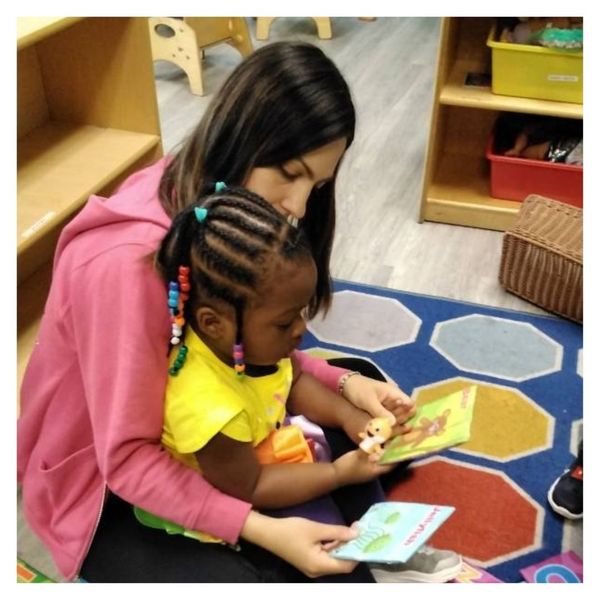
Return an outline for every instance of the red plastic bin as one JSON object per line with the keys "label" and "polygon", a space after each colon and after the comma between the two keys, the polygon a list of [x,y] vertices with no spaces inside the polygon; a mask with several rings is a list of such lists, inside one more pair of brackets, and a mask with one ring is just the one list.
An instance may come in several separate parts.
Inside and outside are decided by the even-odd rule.
{"label": "red plastic bin", "polygon": [[583,166],[559,163],[515,157],[509,157],[493,153],[493,135],[486,148],[486,156],[490,162],[490,195],[495,198],[522,201],[531,194],[536,194],[545,196],[583,209]]}

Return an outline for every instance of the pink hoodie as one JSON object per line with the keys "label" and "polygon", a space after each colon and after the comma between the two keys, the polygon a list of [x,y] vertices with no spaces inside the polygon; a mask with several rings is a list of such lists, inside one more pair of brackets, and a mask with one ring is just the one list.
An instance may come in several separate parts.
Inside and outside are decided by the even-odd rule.
{"label": "pink hoodie", "polygon": [[[167,374],[167,352],[170,329],[165,286],[154,270],[151,257],[171,223],[158,201],[157,188],[168,158],[163,159],[129,177],[109,200],[93,195],[80,213],[63,229],[55,255],[53,279],[38,337],[25,374],[21,390],[21,415],[18,422],[18,481],[22,483],[23,507],[27,521],[51,552],[58,568],[68,579],[76,576],[93,538],[108,489],[127,501],[191,529],[202,530],[230,542],[236,542],[251,505],[219,492],[193,471],[173,459],[160,445],[163,420],[163,400]],[[302,367],[334,390],[344,370],[329,366],[325,361],[297,352]]]}

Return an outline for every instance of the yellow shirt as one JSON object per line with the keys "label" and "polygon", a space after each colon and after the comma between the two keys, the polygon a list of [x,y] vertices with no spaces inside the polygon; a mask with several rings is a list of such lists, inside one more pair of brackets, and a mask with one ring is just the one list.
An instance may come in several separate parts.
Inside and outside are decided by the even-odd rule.
{"label": "yellow shirt", "polygon": [[[266,438],[285,418],[285,404],[291,388],[293,374],[291,360],[287,358],[278,362],[276,373],[259,377],[251,377],[246,373],[241,377],[237,376],[232,366],[222,363],[198,336],[189,327],[184,342],[188,348],[186,361],[176,376],[169,377],[166,391],[165,412],[162,443],[174,456],[195,469],[200,469],[193,454],[206,445],[218,432],[241,442],[249,442],[256,446]],[[178,347],[171,352],[171,363],[176,358]]]}

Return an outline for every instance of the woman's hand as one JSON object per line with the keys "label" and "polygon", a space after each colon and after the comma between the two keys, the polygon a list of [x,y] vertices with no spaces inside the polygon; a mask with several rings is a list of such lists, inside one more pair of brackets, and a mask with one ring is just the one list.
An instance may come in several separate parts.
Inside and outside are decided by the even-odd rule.
{"label": "woman's hand", "polygon": [[358,562],[335,559],[328,552],[339,545],[356,538],[358,534],[356,528],[318,523],[301,517],[274,518],[251,511],[247,518],[241,534],[245,539],[264,548],[292,565],[310,578],[328,575],[350,573],[356,566]]}
{"label": "woman's hand", "polygon": [[416,409],[414,401],[407,395],[393,382],[383,382],[358,374],[350,377],[346,380],[343,390],[344,397],[356,407],[366,412],[372,417],[393,417],[395,424],[392,431],[393,436],[403,434],[411,430],[411,426],[405,423],[415,415]]}

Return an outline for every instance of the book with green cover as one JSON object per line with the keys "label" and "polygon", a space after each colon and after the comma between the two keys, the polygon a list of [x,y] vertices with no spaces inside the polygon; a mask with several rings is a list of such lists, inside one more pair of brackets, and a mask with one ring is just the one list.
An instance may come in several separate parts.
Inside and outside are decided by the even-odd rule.
{"label": "book with green cover", "polygon": [[397,436],[385,444],[384,452],[379,462],[383,464],[398,462],[419,456],[436,452],[465,442],[470,439],[470,431],[477,386],[471,386],[464,389],[418,407],[417,413],[408,423],[412,426],[412,430],[405,434]]}
{"label": "book with green cover", "polygon": [[342,559],[392,564],[407,561],[423,545],[454,511],[454,507],[449,506],[399,502],[383,502],[373,504],[357,523],[359,537],[338,547],[331,551],[332,556]]}

